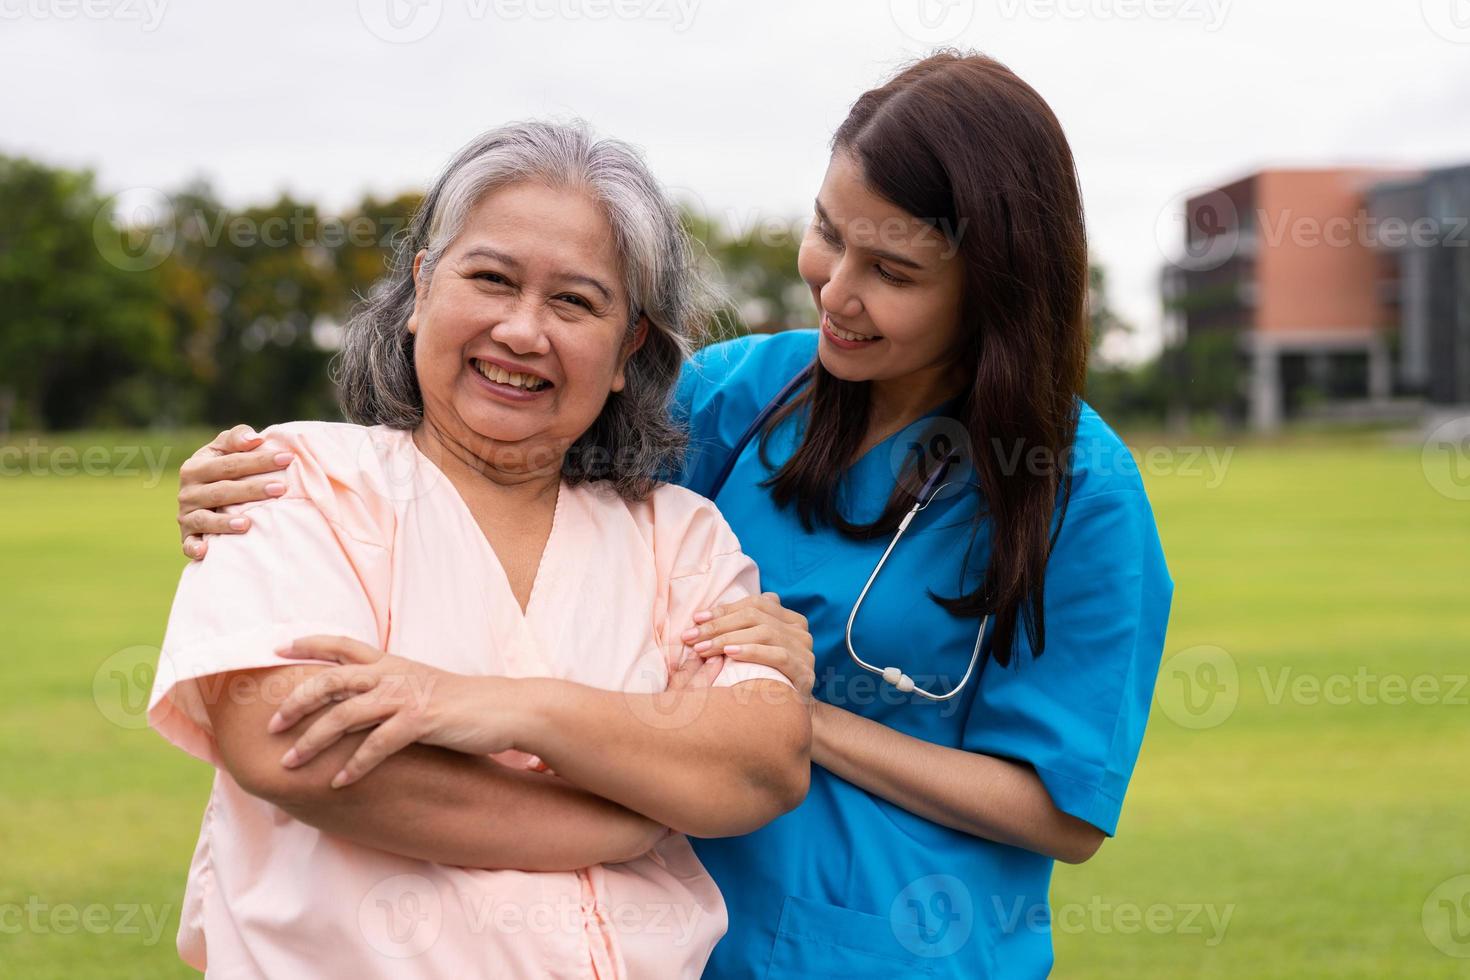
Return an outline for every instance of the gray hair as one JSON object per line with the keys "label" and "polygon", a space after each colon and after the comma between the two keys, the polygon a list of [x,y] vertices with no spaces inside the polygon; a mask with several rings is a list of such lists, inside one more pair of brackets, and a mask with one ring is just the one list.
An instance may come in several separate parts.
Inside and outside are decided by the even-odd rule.
{"label": "gray hair", "polygon": [[396,244],[391,273],[377,284],[348,322],[335,373],[345,414],[356,423],[410,429],[422,423],[424,409],[414,365],[414,338],[407,327],[416,296],[412,262],[421,248],[427,252],[419,274],[428,278],[480,199],[494,189],[528,179],[589,192],[602,206],[611,226],[629,300],[628,339],[643,315],[649,324],[646,340],[626,363],[624,390],[611,393],[596,422],[566,451],[561,474],[571,485],[605,478],[624,498],[643,499],[664,475],[678,472],[688,436],[671,418],[670,407],[678,374],[698,332],[706,328],[716,296],[695,260],[694,246],[678,214],[636,150],[621,141],[596,138],[585,124],[532,121],[507,124],[480,135],[456,154],[428,191],[407,233]]}

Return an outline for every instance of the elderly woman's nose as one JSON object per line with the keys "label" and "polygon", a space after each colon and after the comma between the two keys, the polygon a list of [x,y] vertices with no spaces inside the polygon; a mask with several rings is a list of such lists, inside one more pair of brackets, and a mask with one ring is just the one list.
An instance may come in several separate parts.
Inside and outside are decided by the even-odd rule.
{"label": "elderly woman's nose", "polygon": [[501,317],[491,328],[490,335],[492,339],[504,345],[518,355],[543,354],[550,350],[549,339],[539,320],[538,311],[526,304],[521,304]]}

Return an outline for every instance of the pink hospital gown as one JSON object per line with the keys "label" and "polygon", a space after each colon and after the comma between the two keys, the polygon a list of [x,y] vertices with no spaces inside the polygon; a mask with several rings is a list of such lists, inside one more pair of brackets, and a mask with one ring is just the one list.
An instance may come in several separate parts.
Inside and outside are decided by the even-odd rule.
{"label": "pink hospital gown", "polygon": [[[170,617],[149,709],[149,723],[169,741],[217,768],[188,878],[177,945],[183,961],[216,977],[587,978],[696,978],[728,922],[720,894],[683,835],[669,835],[648,855],[627,863],[562,873],[464,869],[401,857],[322,832],[242,790],[221,764],[198,686],[215,673],[285,664],[272,651],[292,638],[317,633],[349,635],[394,654],[464,674],[557,677],[608,690],[663,691],[671,663],[688,654],[677,638],[699,610],[758,591],[758,573],[711,502],[677,486],[662,486],[644,502],[626,502],[602,485],[561,486],[551,534],[524,614],[501,566],[457,490],[403,431],[326,423],[291,423],[266,430],[267,444],[294,451],[284,498],[246,506],[254,525],[248,534],[213,538],[207,560],[185,568]],[[728,661],[716,684],[783,678],[768,668]]]}

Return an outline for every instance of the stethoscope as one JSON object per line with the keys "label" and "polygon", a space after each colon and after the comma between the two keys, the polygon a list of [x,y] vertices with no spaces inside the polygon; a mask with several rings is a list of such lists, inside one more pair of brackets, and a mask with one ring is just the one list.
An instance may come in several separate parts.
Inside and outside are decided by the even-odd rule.
{"label": "stethoscope", "polygon": [[[957,456],[951,454],[945,458],[924,483],[912,507],[900,522],[893,537],[860,592],[846,622],[845,645],[850,658],[859,667],[878,676],[902,693],[914,693],[927,700],[941,702],[950,700],[960,693],[971,678],[979,661],[989,614],[983,616],[965,674],[953,688],[946,692],[937,694],[917,685],[912,677],[896,666],[880,667],[865,660],[854,649],[852,636],[854,625],[864,600],[896,546],[918,513],[930,504],[949,483],[941,483]],[[780,390],[747,427],[737,441],[706,494],[711,500],[716,497],[727,481],[739,457],[750,442],[769,420],[811,376],[815,367],[814,363],[806,367]]]}

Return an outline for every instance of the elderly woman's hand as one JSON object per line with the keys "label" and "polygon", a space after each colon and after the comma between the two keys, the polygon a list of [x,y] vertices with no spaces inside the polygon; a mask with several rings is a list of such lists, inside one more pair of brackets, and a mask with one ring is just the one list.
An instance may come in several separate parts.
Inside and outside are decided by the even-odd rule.
{"label": "elderly woman's hand", "polygon": [[681,636],[699,657],[709,658],[722,656],[728,659],[761,664],[773,668],[787,677],[805,700],[810,701],[815,678],[815,662],[812,639],[805,617],[782,606],[776,594],[768,592],[750,596],[695,614],[695,625]]}
{"label": "elderly woman's hand", "polygon": [[356,781],[391,755],[414,743],[430,744],[469,754],[488,755],[512,748],[515,733],[513,679],[461,675],[388,654],[351,638],[311,635],[275,652],[288,659],[329,660],[339,665],[309,676],[293,690],[267,725],[271,733],[286,731],[323,706],[334,705],[314,721],[281,760],[288,769],[302,765],[347,734],[373,729],[331,783],[338,788]]}

